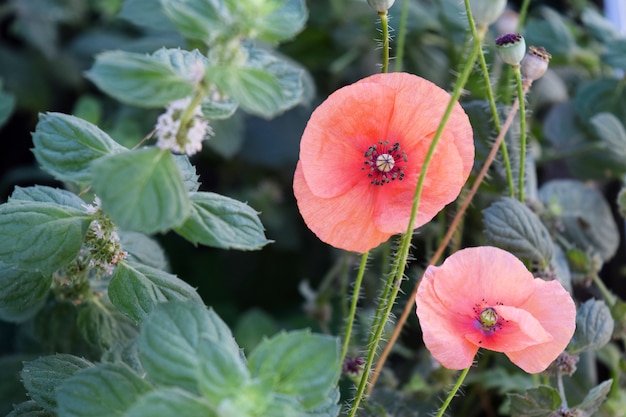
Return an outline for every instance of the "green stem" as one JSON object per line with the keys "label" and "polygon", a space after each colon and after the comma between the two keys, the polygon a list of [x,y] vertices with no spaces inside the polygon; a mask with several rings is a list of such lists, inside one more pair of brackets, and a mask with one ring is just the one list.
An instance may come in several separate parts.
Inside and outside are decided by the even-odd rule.
{"label": "green stem", "polygon": [[397,38],[396,56],[395,61],[395,71],[398,72],[402,70],[403,59],[407,28],[408,12],[409,0],[403,0],[400,18],[400,20]]}
{"label": "green stem", "polygon": [[593,282],[594,282],[602,294],[609,307],[613,307],[617,301],[616,297],[615,297],[605,285],[598,275],[594,273],[592,277]]}
{"label": "green stem", "polygon": [[[371,342],[368,346],[368,356],[364,368],[363,373],[349,417],[355,416],[364,393],[377,349],[381,338],[385,323],[389,317],[403,279],[415,223],[417,216],[421,195],[429,166],[439,140],[466,83],[479,53],[481,45],[474,43],[461,73],[457,79],[449,101],[432,140],[422,166],[413,200],[410,218],[407,230],[402,236],[400,245],[390,277],[394,282],[389,281],[386,287],[386,291],[390,289],[388,297],[381,298],[380,303],[385,304],[384,314],[378,322]],[[469,10],[469,0],[465,0],[467,10]]]}
{"label": "green stem", "polygon": [[[488,69],[482,47],[479,54],[479,58],[481,69],[483,75],[487,96],[489,103],[497,134],[499,134],[501,130],[501,124],[494,96]],[[502,141],[500,146],[505,168],[510,197],[514,197],[515,191],[512,171],[509,157],[506,142]],[[480,26],[477,31],[475,27],[471,25],[472,34],[474,38],[474,42],[482,44],[487,28],[483,26]]]}
{"label": "green stem", "polygon": [[526,123],[525,104],[525,100],[521,75],[520,66],[513,66],[513,71],[515,75],[517,90],[519,101],[520,132],[520,151],[519,168],[518,193],[519,201],[523,203],[525,198],[524,197],[525,171],[526,143]]}
{"label": "green stem", "polygon": [[382,73],[387,73],[389,66],[389,35],[388,14],[387,10],[382,12],[378,12],[381,22],[382,33],[383,41],[383,50],[382,69]]}
{"label": "green stem", "polygon": [[354,287],[351,305],[345,332],[343,346],[341,354],[341,360],[340,362],[342,365],[346,357],[349,344],[351,338],[351,334],[356,312],[357,305],[361,286],[369,253],[368,251],[362,255],[360,264]]}
{"label": "green stem", "polygon": [[454,397],[461,386],[471,367],[468,367],[463,370],[459,376],[456,383],[450,392],[435,417],[442,417]]}
{"label": "green stem", "polygon": [[183,138],[179,138],[179,134],[183,131],[187,132],[186,131],[188,123],[194,114],[194,110],[200,105],[205,96],[204,90],[203,92],[199,87],[195,92],[190,103],[184,111],[180,118],[180,127],[177,133],[176,139],[179,145],[184,149],[184,145],[187,138],[185,133]]}
{"label": "green stem", "polygon": [[556,379],[558,391],[561,398],[561,408],[565,410],[568,408],[567,403],[561,371],[557,370],[556,373]]}
{"label": "green stem", "polygon": [[520,8],[519,17],[517,28],[517,32],[520,33],[525,23],[526,18],[528,9],[530,2],[530,0],[524,0]]}

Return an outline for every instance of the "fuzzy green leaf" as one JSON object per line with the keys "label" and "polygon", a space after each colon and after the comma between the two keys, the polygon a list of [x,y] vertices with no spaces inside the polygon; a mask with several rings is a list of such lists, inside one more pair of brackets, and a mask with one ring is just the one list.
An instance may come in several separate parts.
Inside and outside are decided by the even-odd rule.
{"label": "fuzzy green leaf", "polygon": [[558,392],[553,388],[546,386],[539,386],[541,387],[530,389],[525,391],[524,395],[507,393],[510,403],[510,412],[512,417],[548,417],[561,406],[561,399]]}
{"label": "fuzzy green leaf", "polygon": [[626,39],[615,39],[610,41],[605,44],[606,52],[602,54],[601,59],[608,65],[617,69],[626,70]]}
{"label": "fuzzy green leaf", "polygon": [[304,90],[302,78],[302,70],[271,52],[255,47],[250,44],[241,45],[249,58],[244,66],[217,66],[206,72],[209,83],[214,82],[222,92],[234,98],[246,112],[266,118],[271,118],[298,104],[302,100]]}
{"label": "fuzzy green leaf", "polygon": [[156,240],[140,233],[125,231],[120,231],[119,235],[122,247],[128,254],[128,261],[139,263],[161,270],[165,271],[169,270],[168,261],[163,249]]}
{"label": "fuzzy green leaf", "polygon": [[503,198],[483,211],[484,217],[485,233],[489,242],[518,256],[539,263],[543,270],[549,265],[553,256],[553,244],[548,231],[542,223],[538,216],[523,204],[513,198]]}
{"label": "fuzzy green leaf", "polygon": [[177,388],[164,388],[151,392],[143,396],[129,409],[125,415],[127,417],[170,417],[174,416],[181,417],[217,417],[218,415],[212,406],[203,399],[196,397],[185,391]]}
{"label": "fuzzy green leaf", "polygon": [[52,275],[44,275],[38,272],[23,271],[6,264],[0,262],[0,319],[12,322],[22,322],[32,317],[44,304],[52,282]]}
{"label": "fuzzy green leaf", "polygon": [[583,251],[599,255],[605,261],[611,258],[617,250],[619,242],[619,234],[609,206],[600,192],[594,188],[586,186],[582,182],[571,180],[553,180],[543,185],[539,191],[538,197],[546,207],[552,207],[554,221],[558,223],[564,237],[577,248]]}
{"label": "fuzzy green leaf", "polygon": [[227,249],[254,250],[259,249],[270,242],[265,237],[263,228],[256,211],[244,203],[218,194],[205,192],[196,192],[191,195],[192,207],[192,213],[181,227],[175,228],[176,232],[194,244],[200,243],[204,245]]}
{"label": "fuzzy green leaf", "polygon": [[577,311],[576,318],[576,328],[575,333],[568,349],[572,354],[577,354],[584,351],[591,350],[597,350],[609,342],[611,338],[615,324],[610,310],[604,301],[591,299],[580,306]]}
{"label": "fuzzy green leaf", "polygon": [[201,107],[203,115],[206,119],[217,120],[222,120],[230,118],[234,114],[238,107],[238,103],[230,97],[221,96],[216,98],[208,97],[201,102]]}
{"label": "fuzzy green leaf", "polygon": [[199,392],[198,383],[198,376],[200,344],[209,339],[219,344],[233,355],[239,353],[239,348],[233,338],[229,328],[212,310],[208,310],[200,303],[190,303],[172,302],[158,305],[142,324],[139,340],[141,361],[150,379],[159,384],[170,386],[176,386],[191,392]]}
{"label": "fuzzy green leaf", "polygon": [[327,396],[335,386],[339,376],[341,366],[339,362],[339,346],[337,338],[316,334],[312,334],[307,331],[295,331],[280,334],[264,341],[258,345],[249,357],[248,364],[252,377],[266,380],[272,390],[278,393],[297,396],[305,409],[309,410],[326,403]]}
{"label": "fuzzy green leaf", "polygon": [[56,395],[59,385],[81,370],[93,367],[92,363],[84,359],[72,355],[64,354],[58,354],[53,356],[45,356],[33,361],[25,363],[21,375],[24,385],[28,392],[30,397],[36,401],[42,407],[47,411],[52,412],[58,412],[58,408],[59,404]]}
{"label": "fuzzy green leaf", "polygon": [[163,12],[160,0],[124,0],[118,17],[125,19],[138,26],[160,31],[175,31],[176,29],[174,25],[170,22]]}
{"label": "fuzzy green leaf", "polygon": [[179,170],[182,177],[185,188],[188,192],[193,192],[198,191],[201,184],[194,165],[192,165],[187,155],[180,155],[172,154],[173,158],[176,165]]}
{"label": "fuzzy green leaf", "polygon": [[257,33],[255,37],[268,42],[273,43],[287,40],[292,38],[302,30],[308,18],[308,11],[304,0],[275,0],[264,3],[271,5],[270,14],[255,13],[253,24],[253,31]]}
{"label": "fuzzy green leaf", "polygon": [[609,379],[592,388],[580,404],[571,408],[584,412],[584,416],[592,416],[600,407],[605,401],[610,391],[613,380]]}
{"label": "fuzzy green leaf", "polygon": [[108,287],[108,292],[111,302],[125,315],[135,322],[140,323],[158,303],[173,300],[179,300],[187,302],[202,302],[195,289],[182,280],[171,274],[145,265],[131,262],[121,262],[117,267]]}
{"label": "fuzzy green leaf", "polygon": [[52,203],[80,210],[84,210],[84,201],[76,195],[66,190],[38,185],[24,188],[16,186],[14,191],[10,196],[9,201],[26,201],[33,202]]}
{"label": "fuzzy green leaf", "polygon": [[94,191],[102,199],[102,208],[116,223],[120,228],[149,234],[166,231],[183,223],[190,213],[191,205],[183,180],[170,152],[156,148],[145,148],[99,159],[93,166],[94,179],[93,184]]}
{"label": "fuzzy green leaf", "polygon": [[93,161],[107,155],[118,153],[126,149],[111,138],[96,126],[86,121],[73,116],[59,113],[46,113],[40,115],[33,137],[34,148],[33,152],[38,162],[42,168],[60,180],[72,182],[83,185],[89,184],[92,178],[90,166]]}
{"label": "fuzzy green leaf", "polygon": [[28,400],[19,404],[15,404],[13,410],[5,417],[56,417],[56,415],[43,409],[38,403],[32,400]]}
{"label": "fuzzy green leaf", "polygon": [[151,390],[150,384],[124,364],[120,363],[103,363],[94,367],[80,371],[63,383],[57,390],[57,396],[59,415],[66,417],[106,416],[123,416],[141,396]]}
{"label": "fuzzy green leaf", "polygon": [[213,43],[216,39],[220,38],[224,40],[234,36],[240,31],[240,23],[238,24],[237,19],[228,8],[226,2],[219,0],[161,0],[164,13],[168,18],[185,37],[201,40],[209,44]]}
{"label": "fuzzy green leaf", "polygon": [[574,37],[567,26],[563,16],[550,8],[544,7],[540,9],[541,19],[537,18],[529,19],[523,34],[528,45],[549,45],[549,52],[554,55],[568,56],[572,54],[576,47],[576,42]]}
{"label": "fuzzy green leaf", "polygon": [[170,102],[190,95],[193,91],[193,82],[191,78],[180,74],[174,67],[164,62],[161,57],[121,51],[107,51],[98,55],[92,68],[85,75],[104,92],[122,102],[140,107],[164,107]]}
{"label": "fuzzy green leaf", "polygon": [[118,311],[108,302],[101,302],[99,303],[85,303],[79,310],[76,322],[78,328],[85,341],[92,346],[96,347],[100,351],[105,351],[117,345],[133,339],[137,333],[136,328],[132,322]]}
{"label": "fuzzy green leaf", "polygon": [[626,172],[626,130],[623,124],[613,113],[604,112],[597,114],[590,119],[590,123],[593,129],[595,134],[600,140],[601,149],[597,152],[598,156],[601,160],[605,170],[611,169],[617,174],[622,174]]}
{"label": "fuzzy green leaf", "polygon": [[576,115],[583,121],[589,120],[598,113],[607,112],[613,113],[620,120],[626,120],[626,89],[620,88],[620,80],[615,78],[601,78],[588,81],[581,84],[576,91],[573,102]]}
{"label": "fuzzy green leaf", "polygon": [[92,219],[85,213],[75,209],[54,204],[14,200],[10,202],[0,205],[0,262],[16,265],[20,269],[28,271],[40,271],[44,274],[50,274],[63,267],[73,260],[80,250],[83,238]]}

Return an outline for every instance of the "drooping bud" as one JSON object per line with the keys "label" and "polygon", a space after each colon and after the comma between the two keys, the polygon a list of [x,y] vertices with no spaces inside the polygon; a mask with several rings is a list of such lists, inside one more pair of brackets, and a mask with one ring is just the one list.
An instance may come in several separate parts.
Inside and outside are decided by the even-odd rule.
{"label": "drooping bud", "polygon": [[513,66],[519,66],[526,53],[526,46],[524,38],[519,34],[505,34],[495,39],[496,48],[502,60],[506,63]]}
{"label": "drooping bud", "polygon": [[529,81],[537,80],[543,76],[547,70],[551,55],[542,47],[529,46],[529,49],[521,63],[521,72],[524,78]]}
{"label": "drooping bud", "polygon": [[387,11],[390,7],[394,4],[395,0],[367,0],[369,5],[377,12],[379,13]]}
{"label": "drooping bud", "polygon": [[487,27],[498,19],[505,9],[507,1],[505,0],[470,0],[470,8],[474,19],[477,25]]}

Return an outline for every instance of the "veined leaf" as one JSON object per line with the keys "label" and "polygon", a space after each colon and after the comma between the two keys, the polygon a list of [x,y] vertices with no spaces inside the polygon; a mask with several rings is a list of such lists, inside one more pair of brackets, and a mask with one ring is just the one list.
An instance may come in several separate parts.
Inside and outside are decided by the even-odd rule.
{"label": "veined leaf", "polygon": [[21,322],[30,318],[42,307],[44,303],[52,282],[52,275],[45,275],[38,272],[24,271],[7,264],[0,262],[0,319],[12,322]]}
{"label": "veined leaf", "polygon": [[218,415],[214,409],[205,399],[194,396],[188,392],[177,388],[163,388],[148,393],[140,398],[127,412],[124,416],[131,417],[170,417],[174,416],[181,417],[217,417]]}
{"label": "veined leaf", "polygon": [[83,205],[85,204],[83,200],[75,194],[69,191],[61,189],[38,185],[24,188],[22,187],[16,186],[14,191],[8,200],[12,202],[19,201],[36,202],[47,203],[51,203],[72,208],[79,210],[84,210]]}

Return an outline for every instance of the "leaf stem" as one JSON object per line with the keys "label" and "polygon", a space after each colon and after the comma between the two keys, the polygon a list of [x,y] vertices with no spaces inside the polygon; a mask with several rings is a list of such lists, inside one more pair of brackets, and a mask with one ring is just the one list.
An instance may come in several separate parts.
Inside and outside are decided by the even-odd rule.
{"label": "leaf stem", "polygon": [[458,377],[457,381],[444,402],[435,417],[442,417],[445,411],[461,386],[470,369],[470,367],[464,369]]}
{"label": "leaf stem", "polygon": [[389,37],[388,10],[386,10],[378,13],[381,21],[383,48],[382,69],[381,73],[387,73],[389,68],[389,56],[390,50]]}
{"label": "leaf stem", "polygon": [[606,286],[600,278],[597,273],[592,274],[592,279],[602,294],[609,307],[614,307],[616,303],[616,298]]}
{"label": "leaf stem", "polygon": [[561,398],[561,409],[566,410],[568,409],[567,400],[565,394],[564,386],[563,382],[562,373],[561,371],[557,369],[556,372],[556,378],[557,386],[560,398]]}
{"label": "leaf stem", "polygon": [[343,347],[342,348],[340,364],[341,363],[342,365],[346,357],[349,344],[351,338],[351,334],[355,317],[358,300],[363,277],[369,254],[369,251],[362,255],[360,264],[354,287],[353,295],[345,331]]}
{"label": "leaf stem", "polygon": [[517,89],[520,114],[520,151],[519,168],[518,193],[519,201],[523,203],[524,201],[525,171],[526,143],[526,126],[525,101],[523,87],[521,76],[520,66],[517,65],[512,67],[515,75]]}

